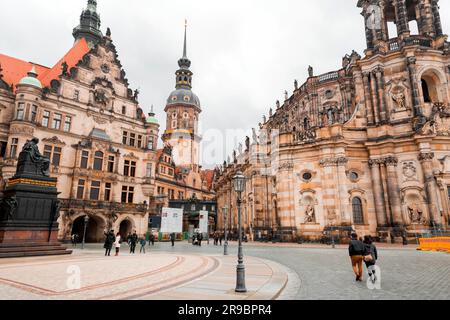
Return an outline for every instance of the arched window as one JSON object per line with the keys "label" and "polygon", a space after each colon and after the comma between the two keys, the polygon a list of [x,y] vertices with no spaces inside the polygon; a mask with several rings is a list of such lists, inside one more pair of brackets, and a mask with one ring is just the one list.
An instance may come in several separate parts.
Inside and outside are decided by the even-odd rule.
{"label": "arched window", "polygon": [[104,155],[103,152],[99,151],[96,151],[94,157],[94,167],[93,165],[94,170],[101,171],[103,170],[103,159]]}
{"label": "arched window", "polygon": [[364,224],[363,209],[362,202],[360,198],[359,197],[355,197],[352,201],[353,215],[354,224]]}
{"label": "arched window", "polygon": [[423,95],[425,104],[426,103],[430,103],[432,102],[431,99],[427,82],[423,79],[421,80]]}
{"label": "arched window", "polygon": [[441,102],[440,100],[439,90],[440,80],[438,76],[432,71],[427,71],[426,73],[422,75],[421,80],[422,96],[423,94],[424,103],[432,103]]}

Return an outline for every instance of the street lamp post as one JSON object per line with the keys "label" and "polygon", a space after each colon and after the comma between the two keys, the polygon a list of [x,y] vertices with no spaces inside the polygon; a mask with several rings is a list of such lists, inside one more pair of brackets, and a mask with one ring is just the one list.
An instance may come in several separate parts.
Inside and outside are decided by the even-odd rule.
{"label": "street lamp post", "polygon": [[89,217],[87,214],[84,219],[84,229],[83,236],[82,245],[82,249],[84,249],[86,234],[87,226],[89,221]]}
{"label": "street lamp post", "polygon": [[227,219],[227,215],[228,207],[226,206],[222,208],[223,215],[224,219],[224,254],[225,256],[228,255],[228,233],[227,228],[228,224]]}
{"label": "street lamp post", "polygon": [[233,178],[234,189],[238,196],[237,198],[238,216],[238,233],[239,237],[238,250],[238,255],[237,276],[236,287],[235,292],[243,293],[247,292],[245,284],[245,269],[243,257],[242,243],[241,208],[242,199],[241,198],[242,193],[245,187],[245,177],[240,170]]}

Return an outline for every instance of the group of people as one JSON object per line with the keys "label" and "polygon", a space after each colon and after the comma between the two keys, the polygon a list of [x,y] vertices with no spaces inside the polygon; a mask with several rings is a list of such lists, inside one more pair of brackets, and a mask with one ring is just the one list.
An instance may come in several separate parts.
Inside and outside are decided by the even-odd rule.
{"label": "group of people", "polygon": [[192,243],[195,247],[195,245],[200,246],[201,246],[201,245],[203,238],[203,234],[200,232],[195,232],[193,236]]}
{"label": "group of people", "polygon": [[351,260],[353,270],[356,276],[356,281],[363,282],[363,262],[365,263],[368,273],[370,279],[374,284],[377,280],[377,277],[375,268],[376,262],[378,259],[378,254],[377,249],[373,242],[372,236],[364,236],[364,239],[358,239],[358,235],[354,232],[351,236],[349,247],[349,253]]}
{"label": "group of people", "polygon": [[[122,242],[122,238],[119,232],[115,235],[113,230],[108,231],[110,232],[105,232],[105,241],[104,246],[105,252],[105,256],[111,256],[111,251],[114,246],[115,249],[115,256],[118,256],[119,254]],[[134,233],[127,236],[127,243],[130,249],[130,254],[135,254],[136,246],[139,242],[140,246],[140,253],[146,253],[145,248],[147,241],[145,237],[139,238],[135,230]],[[150,234],[149,239],[149,245],[154,246],[155,238],[153,234]]]}

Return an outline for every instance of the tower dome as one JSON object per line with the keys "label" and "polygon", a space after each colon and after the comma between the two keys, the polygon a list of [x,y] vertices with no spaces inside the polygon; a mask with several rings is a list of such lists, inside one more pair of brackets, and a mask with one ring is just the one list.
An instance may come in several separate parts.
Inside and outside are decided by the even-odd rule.
{"label": "tower dome", "polygon": [[36,70],[34,64],[32,68],[29,72],[28,72],[26,77],[24,77],[20,80],[19,85],[28,85],[36,87],[40,89],[42,89],[43,88],[41,82],[37,79],[37,75]]}

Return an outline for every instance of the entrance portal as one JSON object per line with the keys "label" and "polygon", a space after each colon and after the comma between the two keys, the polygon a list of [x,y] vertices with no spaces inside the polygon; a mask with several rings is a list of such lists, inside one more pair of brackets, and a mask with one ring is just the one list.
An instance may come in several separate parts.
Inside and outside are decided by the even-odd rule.
{"label": "entrance portal", "polygon": [[[86,227],[86,234],[85,243],[98,243],[104,241],[104,234],[103,234],[105,226],[101,219],[93,217],[90,217],[89,221]],[[86,216],[80,216],[74,221],[72,229],[72,234],[77,234],[80,243],[83,239],[84,231],[85,220],[84,222]]]}
{"label": "entrance portal", "polygon": [[126,241],[127,236],[132,232],[132,223],[128,220],[123,220],[120,225],[119,232],[123,241]]}

